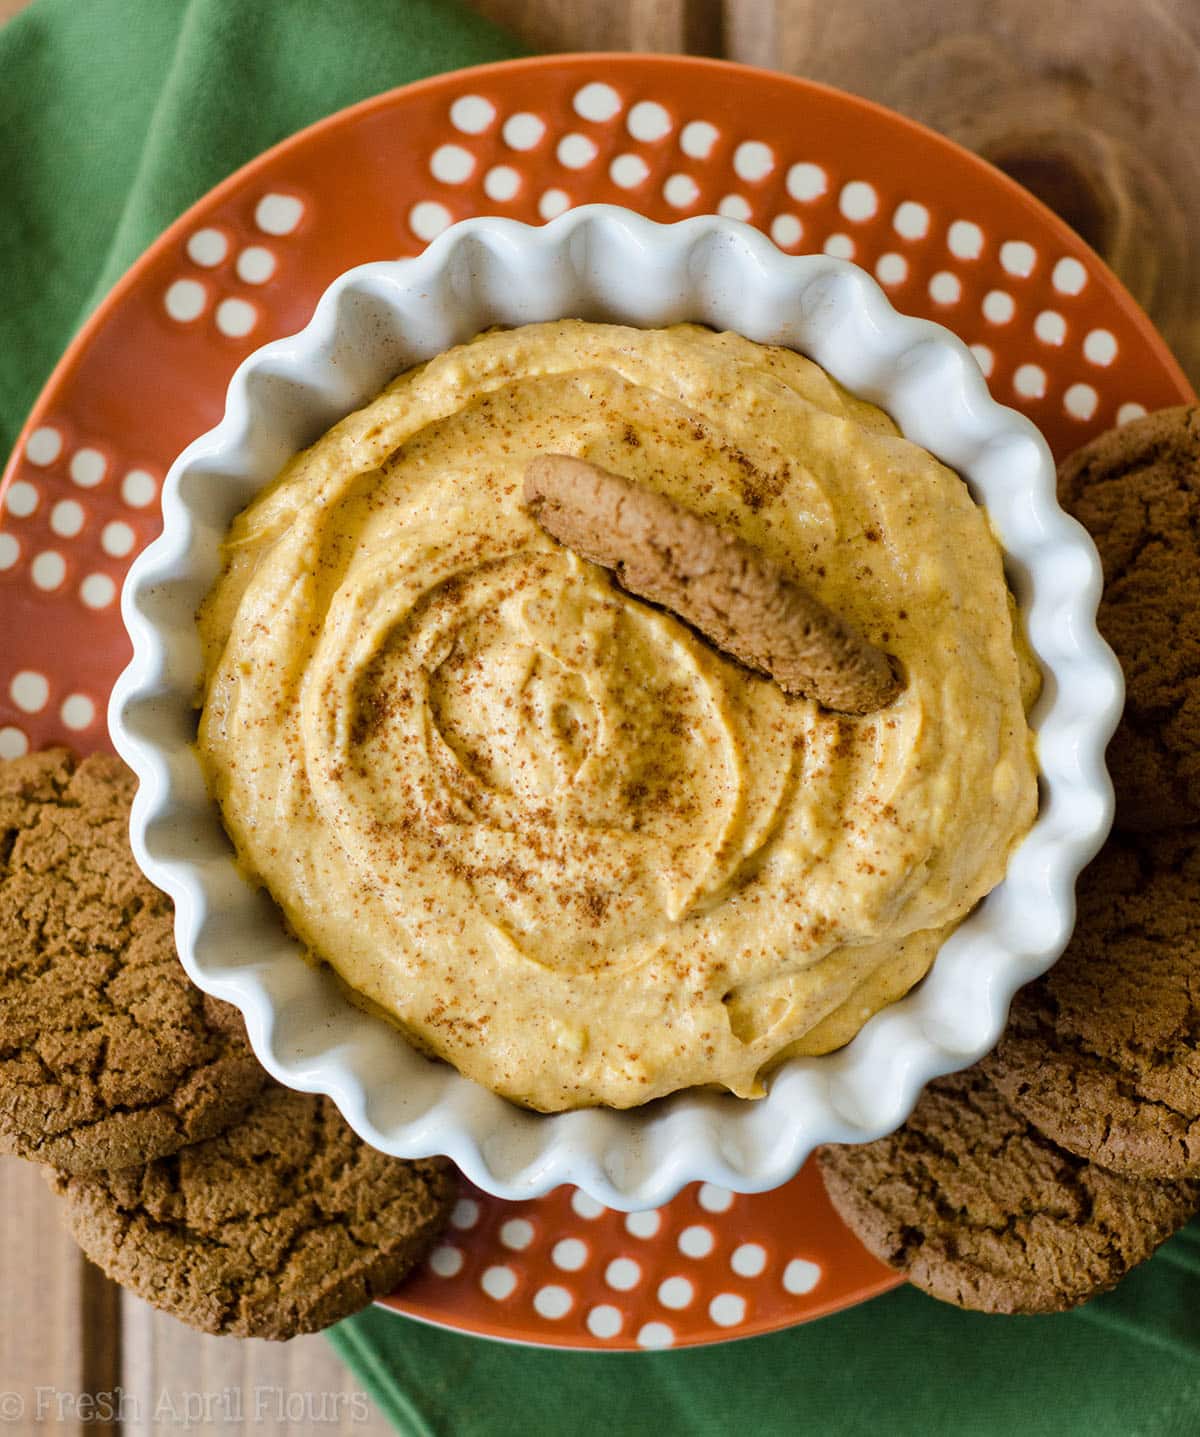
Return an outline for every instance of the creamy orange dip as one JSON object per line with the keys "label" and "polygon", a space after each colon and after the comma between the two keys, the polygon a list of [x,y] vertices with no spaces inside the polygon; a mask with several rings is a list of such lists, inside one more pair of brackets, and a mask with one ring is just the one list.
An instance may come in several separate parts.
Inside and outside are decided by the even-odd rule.
{"label": "creamy orange dip", "polygon": [[[686,325],[653,332],[569,320],[486,334],[410,372],[296,458],[232,525],[222,574],[199,616],[207,671],[198,750],[244,869],[269,890],[302,942],[421,1046],[493,1090],[538,1109],[633,1105],[690,1085],[713,1084],[755,1097],[764,1071],[784,1055],[828,1052],[923,976],[945,936],[998,881],[1036,811],[1036,765],[1025,710],[1036,679],[1017,632],[997,541],[962,480],[797,353]],[[541,530],[520,504],[522,469],[537,452],[575,453],[663,493],[758,545],[904,666],[906,688],[888,709],[854,719],[825,711],[728,660],[673,617],[629,596]]]}

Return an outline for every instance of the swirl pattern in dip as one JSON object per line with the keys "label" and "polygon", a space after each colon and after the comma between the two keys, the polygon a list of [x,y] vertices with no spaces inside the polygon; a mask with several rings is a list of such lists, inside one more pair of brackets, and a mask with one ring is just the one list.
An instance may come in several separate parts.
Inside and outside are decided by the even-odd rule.
{"label": "swirl pattern in dip", "polygon": [[[924,974],[945,935],[996,882],[1036,811],[1036,767],[1025,712],[1036,679],[1016,629],[997,542],[961,480],[799,355],[686,325],[651,332],[568,320],[487,334],[412,371],[298,457],[233,524],[223,573],[200,614],[208,670],[199,751],[244,868],[268,888],[303,942],[421,1046],[497,1092],[545,1111],[597,1103],[625,1107],[697,1083],[758,1095],[763,1071],[786,1054],[828,1052]],[[794,698],[715,651],[677,619],[630,596],[540,530],[520,504],[522,469],[537,452],[572,452],[656,489],[764,549],[903,665],[907,686],[887,710],[851,719]]]}

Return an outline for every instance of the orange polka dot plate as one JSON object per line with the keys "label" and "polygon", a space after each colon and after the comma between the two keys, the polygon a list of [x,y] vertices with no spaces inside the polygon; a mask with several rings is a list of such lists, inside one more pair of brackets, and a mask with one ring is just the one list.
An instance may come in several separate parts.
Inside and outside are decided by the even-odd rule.
{"label": "orange polka dot plate", "polygon": [[[620,203],[660,221],[715,211],[762,228],[782,250],[849,257],[875,275],[898,309],[937,320],[969,343],[996,397],[1032,418],[1058,455],[1122,419],[1189,396],[1185,379],[1133,301],[1077,238],[1015,185],[946,141],[862,101],[802,82],[708,61],[629,56],[558,56],[449,75],[368,101],[287,141],[220,185],[157,241],[93,316],[60,364],[26,425],[5,475],[0,543],[0,755],[63,740],[85,749],[104,745],[104,703],[130,652],[115,600],[129,562],[159,530],[158,488],[178,450],[219,419],[230,373],[253,348],[301,326],[333,277],[359,262],[414,254],[454,220],[488,212],[536,223],[587,202]],[[839,1227],[810,1168],[774,1193],[742,1197],[708,1186],[688,1188],[655,1212],[622,1215],[564,1189],[514,1205],[476,1194],[463,1198],[448,1236],[391,1305],[412,1315],[494,1336],[570,1347],[621,1348],[680,1346],[769,1331],[859,1301],[895,1282]]]}

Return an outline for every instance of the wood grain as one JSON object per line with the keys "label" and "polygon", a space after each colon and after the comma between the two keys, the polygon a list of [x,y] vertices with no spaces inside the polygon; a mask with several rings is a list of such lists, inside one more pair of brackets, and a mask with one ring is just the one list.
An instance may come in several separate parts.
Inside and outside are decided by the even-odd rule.
{"label": "wood grain", "polygon": [[281,1437],[302,1432],[318,1432],[333,1437],[382,1437],[392,1431],[321,1335],[280,1343],[212,1337],[191,1330],[128,1294],[123,1299],[122,1328],[125,1380],[132,1397],[121,1437],[154,1437],[165,1430],[200,1430],[208,1437]]}
{"label": "wood grain", "polygon": [[919,0],[903,5],[884,5],[875,0],[757,0],[729,0],[726,40],[729,57],[787,70],[867,96],[938,129],[1006,169],[1064,216],[1106,258],[1153,319],[1195,382],[1200,383],[1200,254],[1189,238],[1200,229],[1200,155],[1194,137],[1200,125],[1200,5],[1192,0]]}
{"label": "wood grain", "polygon": [[626,50],[717,55],[721,53],[724,10],[723,0],[468,0],[472,8],[489,19],[507,27],[531,49],[539,51]]}
{"label": "wood grain", "polygon": [[84,1258],[58,1221],[57,1202],[36,1165],[14,1158],[0,1158],[0,1210],[3,1214],[0,1260],[6,1303],[0,1326],[0,1430],[33,1431],[47,1428],[64,1435],[86,1432],[96,1437],[113,1437],[120,1428],[104,1418],[105,1402],[119,1392],[122,1376],[120,1341],[120,1290]]}

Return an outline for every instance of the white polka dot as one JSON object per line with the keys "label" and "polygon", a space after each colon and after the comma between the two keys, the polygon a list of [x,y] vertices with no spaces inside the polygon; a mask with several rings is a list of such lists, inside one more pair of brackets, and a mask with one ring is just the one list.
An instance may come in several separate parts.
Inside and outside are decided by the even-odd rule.
{"label": "white polka dot", "polygon": [[680,1232],[678,1239],[678,1248],[683,1255],[696,1259],[702,1259],[713,1251],[715,1240],[712,1232],[708,1227],[701,1225],[691,1225]]}
{"label": "white polka dot", "polygon": [[61,718],[66,726],[75,731],[86,729],[95,719],[96,708],[92,699],[85,694],[70,694],[63,703],[60,710]]}
{"label": "white polka dot", "polygon": [[835,233],[828,237],[823,246],[823,251],[828,255],[842,259],[849,260],[853,259],[855,252],[855,243],[847,234]]}
{"label": "white polka dot", "polygon": [[618,93],[612,86],[601,82],[591,82],[580,89],[573,98],[573,107],[580,116],[588,120],[599,123],[611,119],[620,111],[622,102]]}
{"label": "white polka dot", "polygon": [[961,260],[973,260],[978,258],[982,252],[984,243],[984,234],[979,225],[967,220],[956,220],[949,227],[947,234],[947,244],[951,253]]}
{"label": "white polka dot", "polygon": [[658,1322],[651,1322],[643,1325],[636,1336],[639,1346],[649,1349],[656,1349],[670,1347],[674,1342],[674,1332],[667,1324]]}
{"label": "white polka dot", "polygon": [[893,216],[893,227],[904,239],[915,240],[923,238],[928,234],[930,222],[930,212],[924,205],[907,199],[898,206]]}
{"label": "white polka dot", "polygon": [[1015,312],[1015,303],[1012,296],[1003,290],[991,290],[986,294],[982,303],[982,311],[985,317],[990,323],[1003,324],[1010,322]]}
{"label": "white polka dot", "polygon": [[734,1202],[734,1194],[730,1191],[710,1183],[703,1183],[698,1192],[698,1203],[706,1211],[713,1213],[719,1213],[727,1211],[731,1208]]}
{"label": "white polka dot", "polygon": [[599,1202],[584,1191],[577,1189],[572,1193],[571,1206],[574,1212],[579,1216],[587,1220],[593,1220],[601,1216],[607,1209]]}
{"label": "white polka dot", "polygon": [[455,1277],[461,1270],[464,1263],[463,1253],[460,1249],[451,1245],[440,1245],[432,1251],[429,1260],[429,1266],[436,1276],[446,1278]]}
{"label": "white polka dot", "polygon": [[110,605],[116,594],[116,585],[110,576],[100,573],[94,573],[86,577],[80,586],[80,596],[87,607],[94,609],[100,609]]}
{"label": "white polka dot", "polygon": [[627,118],[627,127],[630,134],[641,142],[652,142],[662,139],[672,131],[673,124],[670,114],[662,105],[652,101],[641,101],[633,106]]}
{"label": "white polka dot", "polygon": [[50,527],[63,539],[73,539],[83,527],[83,506],[72,499],[60,499],[50,511]]}
{"label": "white polka dot", "polygon": [[744,222],[749,221],[752,214],[751,206],[745,198],[738,194],[730,194],[723,197],[717,207],[717,213],[724,217]]}
{"label": "white polka dot", "polygon": [[756,182],[766,178],[775,168],[775,155],[771,147],[760,141],[746,141],[739,145],[734,152],[733,165],[736,174],[746,182]]}
{"label": "white polka dot", "polygon": [[719,131],[711,123],[704,121],[693,121],[685,125],[680,136],[680,148],[689,157],[697,159],[707,159],[719,137]]}
{"label": "white polka dot", "polygon": [[791,197],[802,202],[811,202],[826,193],[828,186],[828,176],[823,168],[811,162],[800,162],[791,166],[786,177],[786,188]]}
{"label": "white polka dot", "polygon": [[782,248],[789,248],[799,244],[803,237],[803,225],[799,218],[790,214],[781,214],[776,216],[772,222],[770,232],[772,240]]}
{"label": "white polka dot", "polygon": [[420,201],[410,208],[408,219],[410,229],[419,239],[430,241],[445,230],[452,222],[452,216],[445,206],[433,201]]}
{"label": "white polka dot", "polygon": [[741,1277],[750,1278],[759,1276],[766,1266],[767,1256],[765,1249],[758,1243],[745,1243],[738,1246],[731,1255],[730,1264],[734,1273]]}
{"label": "white polka dot", "polygon": [[480,1280],[482,1289],[487,1296],[499,1301],[504,1300],[512,1294],[517,1284],[517,1278],[515,1272],[507,1266],[491,1266],[484,1271]]}
{"label": "white polka dot", "polygon": [[20,554],[20,546],[17,540],[11,534],[0,532],[0,571],[8,570],[16,564]]}
{"label": "white polka dot", "polygon": [[440,182],[450,184],[460,184],[469,179],[475,168],[476,163],[474,155],[462,146],[451,144],[445,144],[436,149],[430,159],[430,173]]}
{"label": "white polka dot", "polygon": [[598,151],[594,142],[587,136],[577,133],[569,133],[560,140],[556,149],[557,158],[564,167],[572,169],[582,169],[594,160]]}
{"label": "white polka dot", "polygon": [[304,212],[303,202],[297,196],[274,193],[269,193],[260,200],[255,211],[255,224],[263,232],[278,236],[290,234],[299,224]]}
{"label": "white polka dot", "polygon": [[990,376],[994,368],[995,358],[993,351],[987,346],[980,344],[974,344],[970,346],[970,350],[985,377]]}
{"label": "white polka dot", "polygon": [[23,518],[33,513],[39,503],[39,492],[35,486],[25,481],[15,481],[9,486],[6,496],[6,507],[14,517]]}
{"label": "white polka dot", "polygon": [[534,1297],[533,1305],[538,1314],[547,1319],[559,1319],[569,1312],[573,1304],[573,1297],[567,1289],[557,1285],[548,1285],[539,1289]]}
{"label": "white polka dot", "polygon": [[35,586],[44,591],[51,591],[61,586],[66,574],[66,562],[62,555],[55,551],[45,551],[35,556],[31,565],[31,576]]}
{"label": "white polka dot", "polygon": [[171,284],[164,295],[164,306],[169,317],[179,322],[191,322],[202,314],[207,302],[207,292],[203,284],[198,281],[190,279],[180,279]]}
{"label": "white polka dot", "polygon": [[106,573],[89,573],[88,577],[79,586],[79,595],[90,609],[99,609],[108,608],[116,596],[116,586]]}
{"label": "white polka dot", "polygon": [[1051,277],[1052,286],[1061,293],[1068,295],[1078,295],[1087,284],[1087,273],[1083,266],[1077,259],[1070,257],[1063,257],[1055,264]]}
{"label": "white polka dot", "polygon": [[148,506],[155,498],[157,491],[157,484],[153,477],[144,470],[135,469],[128,472],[122,481],[121,496],[125,503],[132,507],[141,508]]}
{"label": "white polka dot", "polygon": [[874,217],[878,208],[878,196],[874,186],[864,181],[852,181],[843,186],[839,198],[839,209],[844,217],[854,222],[862,222]]}
{"label": "white polka dot", "polygon": [[538,206],[539,213],[543,219],[550,220],[567,211],[571,203],[569,195],[560,189],[553,188],[544,192],[540,198]]}
{"label": "white polka dot", "polygon": [[730,1293],[720,1293],[709,1303],[709,1316],[718,1326],[727,1327],[735,1326],[744,1320],[746,1312],[746,1301],[742,1296]]}
{"label": "white polka dot", "polygon": [[1083,346],[1084,356],[1089,362],[1098,366],[1109,366],[1116,357],[1118,347],[1115,336],[1107,329],[1096,329],[1089,332],[1085,338]]}
{"label": "white polka dot", "polygon": [[1078,383],[1069,387],[1064,394],[1064,405],[1069,415],[1081,420],[1091,419],[1098,407],[1098,393],[1091,385]]}
{"label": "white polka dot", "polygon": [[1037,254],[1033,246],[1023,241],[1010,240],[1003,243],[1000,248],[999,255],[1001,265],[1007,273],[1020,278],[1028,277],[1036,266]]}
{"label": "white polka dot", "polygon": [[27,736],[19,729],[13,726],[0,727],[0,759],[14,759],[22,756],[28,752],[29,746]]}
{"label": "white polka dot", "polygon": [[903,256],[895,252],[887,252],[879,257],[875,267],[876,276],[882,284],[889,286],[901,284],[906,280],[908,273],[908,262]]}
{"label": "white polka dot", "polygon": [[605,1271],[605,1280],[609,1286],[622,1291],[630,1290],[640,1282],[642,1274],[638,1263],[628,1257],[619,1257],[610,1262]]}
{"label": "white polka dot", "polygon": [[1117,425],[1123,425],[1146,415],[1147,411],[1145,406],[1137,402],[1128,402],[1121,405],[1117,412]]}
{"label": "white polka dot", "polygon": [[490,101],[478,95],[471,94],[457,98],[450,107],[450,118],[452,125],[462,133],[479,134],[487,130],[496,117],[496,109]]}
{"label": "white polka dot", "polygon": [[238,338],[243,337],[252,330],[257,320],[258,312],[254,305],[247,301],[239,298],[227,298],[219,304],[216,313],[217,328],[226,336]]}
{"label": "white polka dot", "polygon": [[470,1198],[461,1198],[456,1203],[451,1213],[450,1220],[451,1225],[460,1230],[468,1230],[474,1227],[479,1220],[480,1210],[478,1202]]}
{"label": "white polka dot", "polygon": [[241,251],[236,262],[236,273],[243,282],[253,284],[262,284],[269,280],[275,272],[276,260],[271,250],[261,246],[248,246]]}
{"label": "white polka dot", "polygon": [[661,1214],[657,1211],[636,1212],[628,1214],[625,1220],[625,1229],[630,1235],[640,1239],[649,1239],[656,1235],[661,1225]]}
{"label": "white polka dot", "polygon": [[821,1270],[819,1266],[810,1261],[798,1258],[790,1261],[785,1268],[782,1279],[783,1286],[787,1292],[797,1295],[807,1293],[815,1287],[821,1276]]}
{"label": "white polka dot", "polygon": [[961,297],[962,289],[961,282],[952,271],[939,271],[930,278],[928,289],[931,298],[938,304],[949,305],[957,303]]}
{"label": "white polka dot", "polygon": [[1036,364],[1026,363],[1018,367],[1013,376],[1013,385],[1016,392],[1025,398],[1040,398],[1045,396],[1047,385],[1047,376],[1045,370]]}
{"label": "white polka dot", "polygon": [[58,430],[51,427],[40,427],[30,435],[25,448],[25,457],[30,463],[40,466],[48,465],[58,458],[63,446],[62,436]]}
{"label": "white polka dot", "polygon": [[667,1278],[659,1286],[657,1296],[662,1305],[674,1310],[680,1310],[688,1306],[694,1298],[694,1285],[685,1277],[676,1275]]}
{"label": "white polka dot", "polygon": [[507,1221],[500,1227],[499,1234],[500,1240],[503,1245],[511,1250],[520,1251],[528,1247],[534,1238],[534,1229],[531,1223],[523,1219],[512,1219]]}
{"label": "white polka dot", "polygon": [[695,203],[699,196],[699,188],[696,183],[689,175],[679,173],[669,177],[663,185],[663,195],[668,203],[677,208],[685,208]]}
{"label": "white polka dot", "polygon": [[490,199],[499,202],[505,202],[514,198],[520,189],[521,179],[519,172],[510,166],[497,166],[490,169],[485,176],[483,184],[484,191]]}
{"label": "white polka dot", "polygon": [[1057,346],[1063,344],[1067,331],[1066,321],[1060,313],[1050,310],[1043,310],[1037,315],[1034,322],[1034,331],[1037,338],[1044,343]]}
{"label": "white polka dot", "polygon": [[212,267],[218,265],[226,258],[229,248],[228,238],[222,231],[214,228],[205,228],[195,232],[189,239],[186,246],[188,257],[196,264],[203,267]]}
{"label": "white polka dot", "polygon": [[46,705],[49,695],[49,682],[43,674],[23,669],[15,675],[11,681],[9,690],[11,698],[18,708],[27,713],[35,713],[41,711]]}
{"label": "white polka dot", "polygon": [[80,448],[72,457],[69,468],[70,478],[80,487],[93,488],[103,480],[107,471],[107,459],[98,451],[91,448]]}
{"label": "white polka dot", "polygon": [[557,1242],[552,1249],[551,1258],[554,1265],[565,1271],[577,1271],[585,1265],[588,1255],[587,1245],[577,1238],[566,1238]]}
{"label": "white polka dot", "polygon": [[503,140],[510,148],[520,151],[527,151],[536,147],[543,137],[546,130],[545,122],[537,115],[527,112],[518,112],[509,117],[505,122],[502,131]]}
{"label": "white polka dot", "polygon": [[649,176],[649,167],[639,155],[629,153],[616,156],[610,164],[609,173],[614,183],[623,188],[631,189],[642,183]]}
{"label": "white polka dot", "polygon": [[591,1309],[587,1318],[587,1326],[592,1335],[601,1339],[608,1339],[618,1334],[623,1324],[622,1313],[616,1308],[607,1304],[601,1304]]}

